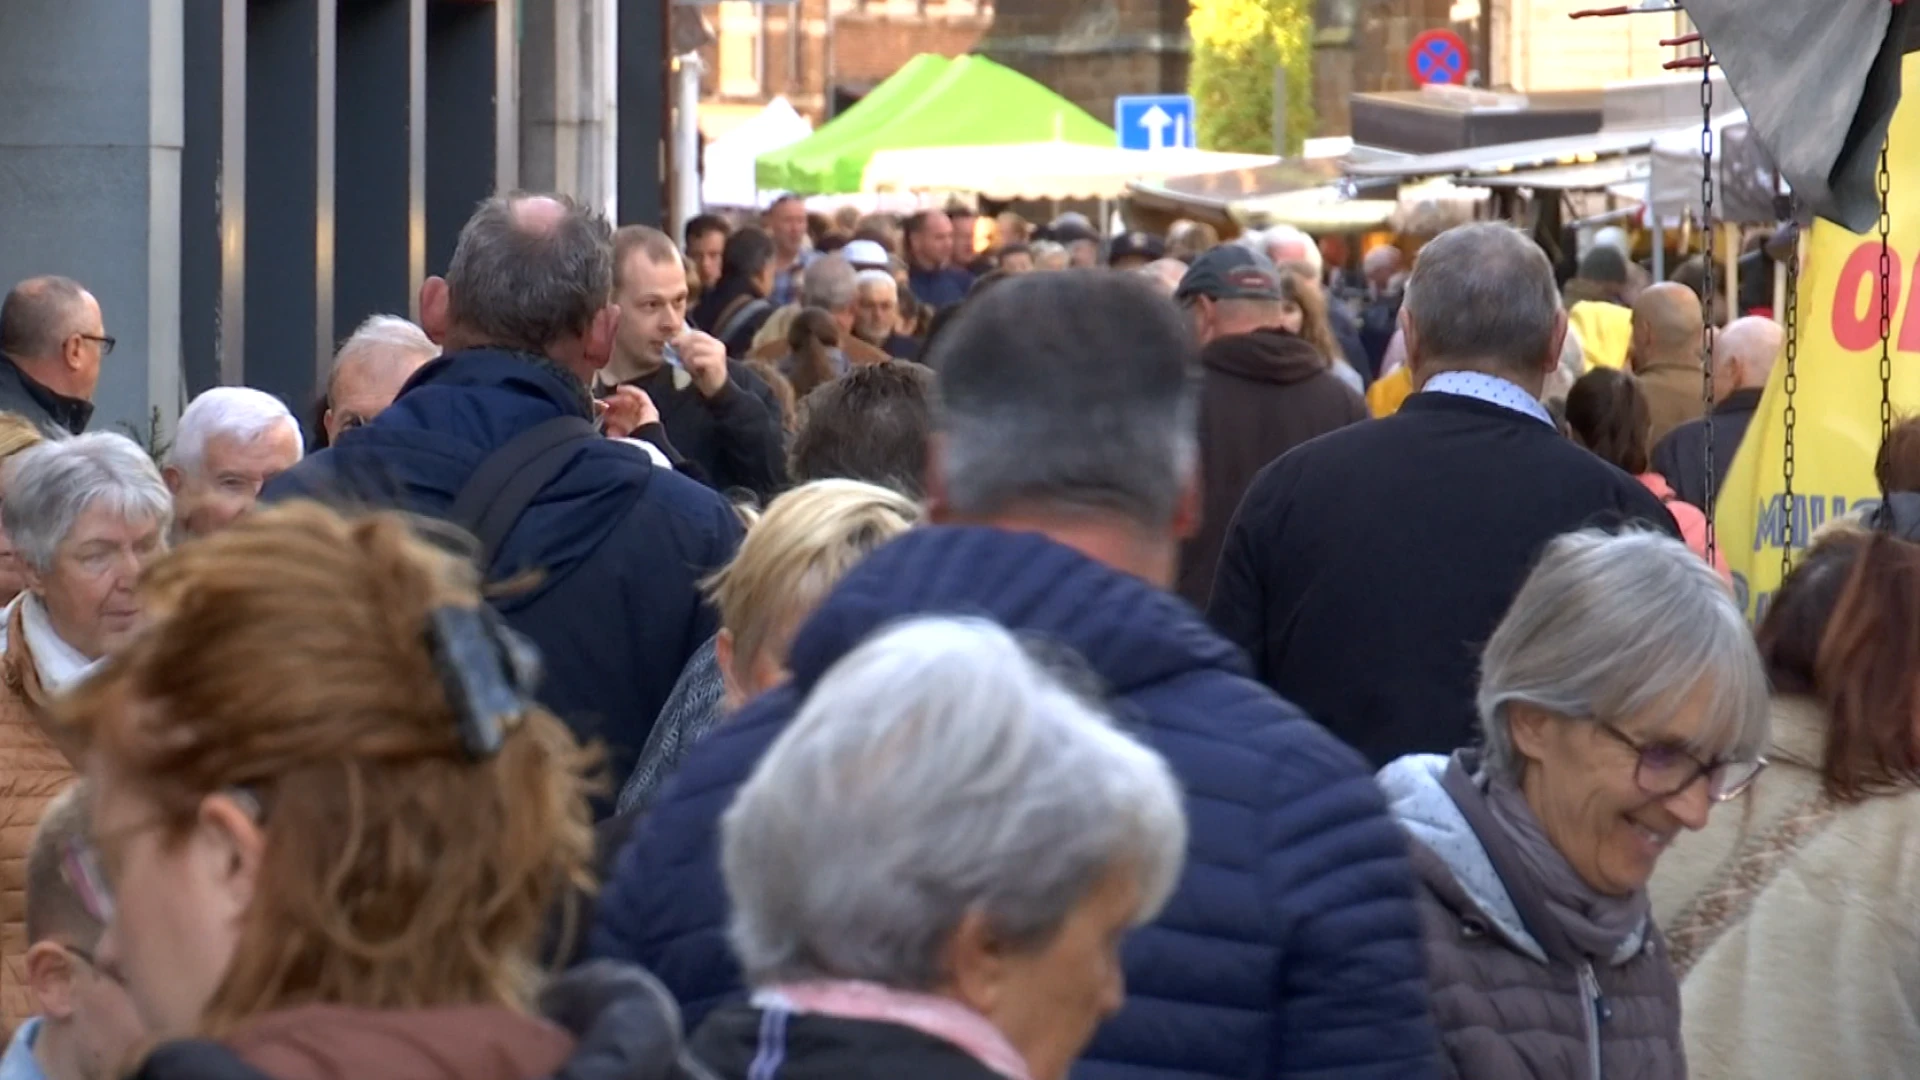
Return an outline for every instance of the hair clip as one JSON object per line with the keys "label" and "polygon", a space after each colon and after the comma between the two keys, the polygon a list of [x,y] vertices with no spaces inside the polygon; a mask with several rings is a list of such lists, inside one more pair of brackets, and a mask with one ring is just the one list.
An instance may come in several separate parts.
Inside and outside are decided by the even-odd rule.
{"label": "hair clip", "polygon": [[457,719],[463,747],[473,760],[484,760],[498,752],[507,731],[517,723],[528,708],[530,695],[540,679],[541,663],[536,646],[506,625],[491,608],[446,606],[431,612],[426,636],[434,663]]}

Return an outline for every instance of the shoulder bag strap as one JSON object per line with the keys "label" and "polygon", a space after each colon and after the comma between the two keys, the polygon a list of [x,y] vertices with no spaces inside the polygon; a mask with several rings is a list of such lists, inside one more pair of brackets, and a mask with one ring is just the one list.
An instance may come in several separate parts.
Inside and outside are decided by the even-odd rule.
{"label": "shoulder bag strap", "polygon": [[448,519],[473,534],[479,543],[476,560],[483,573],[489,572],[506,536],[536,496],[557,475],[581,440],[597,437],[593,425],[582,417],[567,415],[547,420],[516,437],[487,456],[456,496]]}
{"label": "shoulder bag strap", "polygon": [[1772,883],[1794,854],[1833,820],[1839,805],[1822,791],[1807,798],[1770,829],[1748,836],[1724,866],[1718,884],[1693,898],[1664,930],[1675,976],[1682,980],[1693,965],[1704,955],[1725,931],[1746,920],[1757,897]]}

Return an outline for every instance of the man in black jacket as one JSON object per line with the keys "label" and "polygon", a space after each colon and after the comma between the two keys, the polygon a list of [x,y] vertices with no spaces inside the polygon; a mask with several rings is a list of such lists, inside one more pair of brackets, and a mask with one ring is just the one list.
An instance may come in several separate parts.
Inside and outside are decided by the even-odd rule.
{"label": "man in black jacket", "polygon": [[[1715,500],[1760,403],[1772,369],[1784,343],[1784,330],[1769,318],[1747,317],[1735,321],[1716,336],[1714,352],[1714,407],[1712,411],[1713,477]],[[1679,500],[1704,509],[1708,502],[1707,462],[1708,422],[1705,418],[1686,422],[1669,433],[1654,449],[1653,466],[1670,484]]]}
{"label": "man in black jacket", "polygon": [[116,340],[105,333],[100,305],[89,292],[72,279],[46,275],[20,282],[0,306],[0,410],[24,416],[49,436],[76,435],[85,431],[93,413],[92,396],[97,386],[104,357],[111,352]]}
{"label": "man in black jacket", "polygon": [[1548,259],[1525,235],[1503,224],[1455,228],[1428,245],[1415,266],[1401,317],[1410,364],[1424,387],[1395,416],[1345,428],[1303,445],[1265,469],[1252,485],[1229,531],[1209,607],[1210,622],[1251,654],[1260,678],[1380,765],[1407,753],[1452,751],[1474,739],[1477,655],[1546,542],[1583,526],[1641,522],[1678,536],[1672,517],[1641,483],[1561,437],[1537,399],[1546,375],[1556,367],[1566,327]]}
{"label": "man in black jacket", "polygon": [[621,310],[611,360],[598,376],[599,386],[633,386],[651,397],[672,447],[691,464],[686,472],[722,492],[742,488],[764,502],[784,487],[786,480],[781,408],[769,384],[745,364],[728,358],[724,348],[710,336],[688,330],[685,322],[689,288],[679,251],[664,233],[643,225],[621,228],[614,236],[614,297]]}
{"label": "man in black jacket", "polygon": [[491,582],[517,582],[492,601],[508,622],[540,647],[547,671],[538,696],[583,739],[604,745],[608,775],[625,776],[687,659],[717,630],[696,583],[730,559],[742,533],[738,518],[724,499],[686,477],[656,466],[642,449],[594,434],[587,382],[608,358],[618,312],[611,302],[611,234],[603,218],[561,197],[514,195],[487,200],[463,230],[445,280],[431,277],[421,289],[421,325],[445,353],[416,372],[391,407],[267,485],[265,500],[312,496],[358,508],[387,506],[457,522],[494,539],[478,559]]}

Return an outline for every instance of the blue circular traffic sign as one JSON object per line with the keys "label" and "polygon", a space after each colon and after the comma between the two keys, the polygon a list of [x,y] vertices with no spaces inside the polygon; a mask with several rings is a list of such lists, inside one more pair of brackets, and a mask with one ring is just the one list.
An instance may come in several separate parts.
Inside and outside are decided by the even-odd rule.
{"label": "blue circular traffic sign", "polygon": [[1467,69],[1467,47],[1465,41],[1454,31],[1442,28],[1423,32],[1414,39],[1408,51],[1408,69],[1417,85],[1464,83]]}

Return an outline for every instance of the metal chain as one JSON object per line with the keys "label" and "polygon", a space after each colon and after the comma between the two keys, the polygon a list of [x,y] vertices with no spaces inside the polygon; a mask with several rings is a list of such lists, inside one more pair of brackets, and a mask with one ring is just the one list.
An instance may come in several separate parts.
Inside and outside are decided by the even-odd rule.
{"label": "metal chain", "polygon": [[1880,415],[1883,447],[1890,434],[1892,425],[1891,383],[1891,345],[1893,310],[1890,294],[1893,269],[1890,244],[1891,222],[1889,204],[1891,185],[1887,143],[1883,143],[1879,158],[1877,184],[1880,210],[1878,224],[1880,247],[1879,273],[1880,309],[1880,367],[1881,391]]}
{"label": "metal chain", "polygon": [[1784,436],[1783,501],[1788,541],[1782,548],[1782,582],[1792,570],[1794,548],[1792,542],[1795,501],[1793,485],[1796,465],[1795,447],[1798,333],[1799,248],[1797,235],[1794,250],[1790,253],[1786,268],[1784,374],[1783,386],[1785,397],[1783,420]]}
{"label": "metal chain", "polygon": [[1703,166],[1701,187],[1702,233],[1704,244],[1703,307],[1706,316],[1703,320],[1701,364],[1703,373],[1703,414],[1705,426],[1705,451],[1706,505],[1702,508],[1705,518],[1705,557],[1710,564],[1715,561],[1717,546],[1716,520],[1717,482],[1715,467],[1714,427],[1714,380],[1713,376],[1715,279],[1714,270],[1715,256],[1713,207],[1714,195],[1714,156],[1712,56],[1702,39],[1702,80],[1700,94],[1702,117],[1701,147]]}

